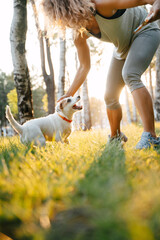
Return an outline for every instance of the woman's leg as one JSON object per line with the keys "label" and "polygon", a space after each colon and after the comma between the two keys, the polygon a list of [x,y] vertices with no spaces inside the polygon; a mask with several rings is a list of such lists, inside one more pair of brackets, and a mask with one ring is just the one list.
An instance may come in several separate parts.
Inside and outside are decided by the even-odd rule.
{"label": "woman's leg", "polygon": [[107,113],[110,126],[111,130],[111,137],[117,136],[117,134],[120,134],[120,124],[122,117],[122,111],[121,107],[119,103],[119,98],[121,91],[124,86],[124,82],[122,76],[122,69],[124,64],[124,60],[118,60],[113,57],[111,61],[111,62],[108,74],[106,87],[105,96],[105,100],[107,108]]}
{"label": "woman's leg", "polygon": [[121,131],[120,130],[120,123],[122,119],[122,111],[121,106],[116,109],[111,109],[107,108],[107,114],[111,130],[111,135],[109,136],[113,137],[119,135]]}
{"label": "woman's leg", "polygon": [[122,75],[123,73],[123,79],[130,89],[135,102],[135,104],[139,112],[140,116],[141,117],[144,129],[144,132],[149,132],[154,137],[156,136],[155,132],[153,106],[151,97],[148,91],[145,87],[141,81],[141,76],[147,68],[149,65],[160,42],[160,32],[157,30],[151,30],[140,34],[133,42],[131,46],[127,57],[124,65]]}
{"label": "woman's leg", "polygon": [[154,116],[152,100],[150,95],[148,91],[144,86],[143,88],[137,89],[132,92],[132,95],[134,99],[135,104],[137,108],[143,123],[144,132],[150,132],[153,137],[156,137],[154,121]]}

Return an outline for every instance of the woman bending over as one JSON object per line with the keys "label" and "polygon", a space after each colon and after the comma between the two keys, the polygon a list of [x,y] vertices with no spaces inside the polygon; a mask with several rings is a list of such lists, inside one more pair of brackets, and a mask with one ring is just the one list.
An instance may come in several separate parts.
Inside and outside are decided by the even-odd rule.
{"label": "woman bending over", "polygon": [[141,30],[134,34],[134,30],[143,22],[147,15],[146,10],[141,5],[149,4],[153,5],[151,12],[154,12],[151,22],[159,17],[159,12],[160,0],[92,0],[42,0],[43,9],[46,16],[50,22],[50,26],[58,25],[62,29],[69,27],[77,31],[74,43],[77,49],[80,64],[74,80],[71,86],[65,95],[60,98],[61,99],[74,95],[85,80],[90,68],[90,52],[87,40],[90,36],[98,38],[101,41],[113,43],[115,46],[106,83],[105,100],[111,133],[109,136],[109,142],[115,139],[127,141],[127,137],[121,132],[120,125],[122,117],[122,110],[119,101],[120,94],[125,84],[128,86],[131,92],[136,106],[142,120],[144,130],[140,140],[136,146],[136,149],[148,148],[152,145],[160,145],[160,139],[156,135],[155,130],[153,108],[152,101],[149,93],[141,80],[141,76],[148,67],[160,43],[160,30],[155,22],[152,22],[144,26]]}

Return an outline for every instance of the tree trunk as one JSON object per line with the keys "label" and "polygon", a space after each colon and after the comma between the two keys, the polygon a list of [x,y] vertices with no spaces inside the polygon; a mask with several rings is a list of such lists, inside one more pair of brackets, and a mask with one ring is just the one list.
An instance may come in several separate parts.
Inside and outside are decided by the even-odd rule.
{"label": "tree trunk", "polygon": [[60,39],[60,70],[59,74],[58,89],[58,93],[57,97],[60,98],[63,94],[64,96],[65,90],[65,69],[66,63],[65,59],[66,49],[66,41],[61,38]]}
{"label": "tree trunk", "polygon": [[[73,131],[77,131],[82,129],[82,111],[79,111],[73,115]],[[79,93],[81,93],[81,89],[80,88],[77,92],[77,96],[78,96],[82,95]],[[77,105],[79,104],[78,102]]]}
{"label": "tree trunk", "polygon": [[[155,111],[155,119],[158,121],[160,121],[160,45],[156,53],[156,80],[155,95],[155,105],[154,103]],[[158,23],[160,27],[160,20],[158,20]]]}
{"label": "tree trunk", "polygon": [[126,109],[127,121],[130,125],[131,122],[131,115],[129,106],[128,93],[126,86],[125,87],[125,103]]}
{"label": "tree trunk", "polygon": [[[42,31],[40,28],[38,16],[36,7],[35,2],[34,0],[30,0],[30,2],[31,2],[34,14],[36,26],[38,33],[38,37],[40,45],[41,66],[42,72],[42,73],[46,87],[47,96],[48,102],[48,112],[49,114],[54,113],[55,109],[55,90],[54,73],[53,66],[51,58],[50,47],[50,45],[49,40],[46,35],[46,31]],[[49,69],[49,74],[47,74],[45,60],[46,56]],[[45,41],[46,48],[46,52],[45,53],[44,42]]]}
{"label": "tree trunk", "polygon": [[14,69],[14,79],[16,87],[18,99],[18,107],[20,122],[23,123],[28,120],[32,118],[33,118],[33,108],[32,97],[31,86],[28,67],[27,65],[26,56],[25,44],[26,40],[27,24],[27,0],[14,0],[14,12],[10,33],[10,38],[11,48],[12,58]]}
{"label": "tree trunk", "polygon": [[87,80],[85,80],[84,84],[83,82],[82,91],[83,103],[82,118],[82,128],[85,132],[85,130],[90,130],[91,128],[91,119],[90,106],[88,93]]}

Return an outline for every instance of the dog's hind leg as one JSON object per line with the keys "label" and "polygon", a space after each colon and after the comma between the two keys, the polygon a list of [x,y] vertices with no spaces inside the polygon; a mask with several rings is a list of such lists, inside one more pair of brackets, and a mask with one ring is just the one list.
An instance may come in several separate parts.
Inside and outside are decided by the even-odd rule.
{"label": "dog's hind leg", "polygon": [[63,143],[61,136],[61,134],[58,130],[58,132],[56,132],[55,141],[58,142],[62,142]]}
{"label": "dog's hind leg", "polygon": [[25,134],[25,138],[27,138],[28,142],[33,143],[33,145],[41,147],[46,145],[46,140],[39,127],[37,126],[33,126],[35,125],[31,126],[27,129],[26,128]]}
{"label": "dog's hind leg", "polygon": [[34,145],[37,146],[41,147],[46,146],[46,141],[43,135],[41,136],[39,136],[33,140]]}

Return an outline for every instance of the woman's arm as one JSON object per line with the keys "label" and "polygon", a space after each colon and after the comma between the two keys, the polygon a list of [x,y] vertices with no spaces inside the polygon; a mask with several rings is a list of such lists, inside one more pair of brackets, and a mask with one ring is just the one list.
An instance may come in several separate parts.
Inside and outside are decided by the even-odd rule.
{"label": "woman's arm", "polygon": [[66,97],[73,96],[77,91],[83,83],[85,80],[90,69],[90,53],[89,48],[87,42],[87,40],[88,36],[84,34],[83,38],[80,33],[79,36],[75,39],[74,43],[77,49],[78,55],[78,57],[80,65],[77,72],[73,82],[69,89],[68,90],[66,94],[59,99],[57,100],[59,101]]}
{"label": "woman's arm", "polygon": [[85,80],[90,69],[90,54],[89,47],[86,40],[88,38],[87,36],[81,37],[81,34],[79,34],[79,36],[75,39],[74,43],[77,49],[78,57],[80,65],[77,72],[74,80],[71,86],[67,92],[67,95],[72,96],[75,94],[75,93],[83,83]]}
{"label": "woman's arm", "polygon": [[155,1],[156,0],[95,0],[95,3],[97,11],[101,14],[105,16],[108,16],[105,14],[110,14],[113,10],[122,9],[130,8],[143,5],[150,4],[152,5]]}

